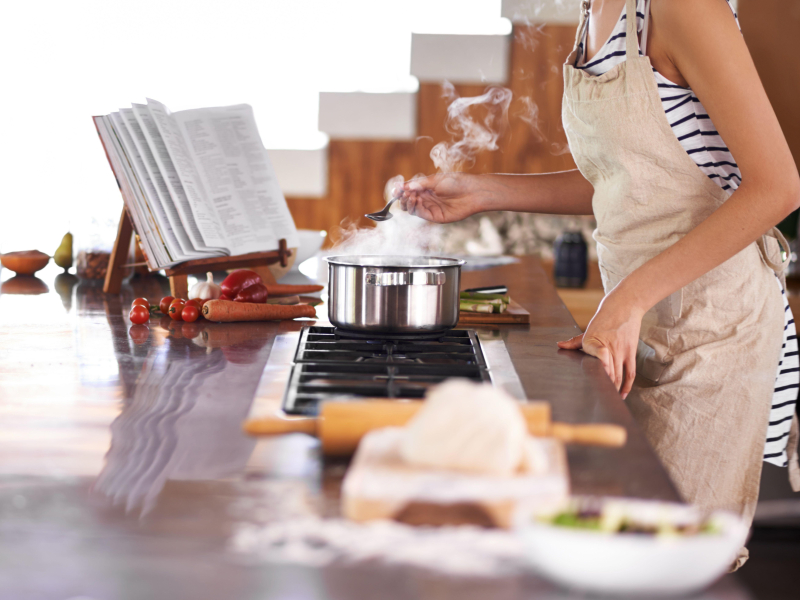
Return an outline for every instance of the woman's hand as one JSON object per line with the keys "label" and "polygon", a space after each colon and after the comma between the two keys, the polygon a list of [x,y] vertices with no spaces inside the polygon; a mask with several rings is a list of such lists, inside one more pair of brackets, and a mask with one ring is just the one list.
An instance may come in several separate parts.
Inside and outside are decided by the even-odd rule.
{"label": "woman's hand", "polygon": [[589,324],[585,333],[557,344],[561,349],[579,349],[600,359],[608,375],[624,400],[631,390],[636,372],[636,354],[642,318],[645,313],[628,300],[618,286],[606,296]]}
{"label": "woman's hand", "polygon": [[448,173],[414,179],[406,182],[394,192],[400,199],[400,207],[411,214],[435,223],[448,223],[462,220],[476,213],[483,211],[490,194],[488,177],[461,173]]}

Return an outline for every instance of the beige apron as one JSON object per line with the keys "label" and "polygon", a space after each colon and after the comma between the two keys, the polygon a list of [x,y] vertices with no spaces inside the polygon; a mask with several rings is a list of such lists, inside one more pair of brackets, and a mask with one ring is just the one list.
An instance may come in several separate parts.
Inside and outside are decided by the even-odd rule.
{"label": "beige apron", "polygon": [[[629,407],[684,498],[701,507],[727,509],[752,519],[757,501],[763,454],[784,326],[784,306],[774,272],[783,270],[774,231],[656,305],[643,318],[637,361],[639,393],[629,395]],[[628,274],[678,241],[715,211],[729,195],[703,173],[676,139],[664,112],[649,58],[638,53],[634,0],[627,0],[626,60],[599,77],[573,67],[589,7],[585,1],[576,43],[564,67],[563,121],[571,151],[581,173],[594,186],[593,209],[598,225],[594,233],[604,287],[607,293]]]}

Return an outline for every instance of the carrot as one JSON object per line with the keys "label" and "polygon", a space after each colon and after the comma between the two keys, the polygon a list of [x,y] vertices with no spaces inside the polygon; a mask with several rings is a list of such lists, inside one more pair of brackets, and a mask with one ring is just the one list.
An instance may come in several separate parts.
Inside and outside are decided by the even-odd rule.
{"label": "carrot", "polygon": [[287,320],[302,317],[316,318],[316,312],[313,307],[303,304],[287,306],[281,305],[246,303],[221,300],[211,300],[203,305],[203,315],[207,320],[219,322],[254,321]]}
{"label": "carrot", "polygon": [[323,290],[323,286],[319,285],[299,285],[277,284],[266,284],[269,297],[282,296],[290,296],[318,292]]}

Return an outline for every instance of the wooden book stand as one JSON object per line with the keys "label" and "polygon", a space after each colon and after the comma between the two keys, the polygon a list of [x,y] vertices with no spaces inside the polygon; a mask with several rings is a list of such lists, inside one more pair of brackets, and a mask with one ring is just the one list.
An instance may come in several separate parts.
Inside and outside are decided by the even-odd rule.
{"label": "wooden book stand", "polygon": [[[287,266],[292,250],[288,248],[286,239],[279,239],[279,250],[233,256],[217,257],[187,261],[171,268],[165,269],[165,274],[169,277],[171,293],[174,297],[186,298],[188,294],[188,275],[203,273],[214,270],[222,270],[242,268],[255,268],[266,284],[274,284],[275,280],[268,268],[261,268],[278,263],[283,267]],[[123,208],[116,238],[110,257],[103,289],[106,293],[119,293],[129,255],[130,243],[134,228],[127,211]]]}

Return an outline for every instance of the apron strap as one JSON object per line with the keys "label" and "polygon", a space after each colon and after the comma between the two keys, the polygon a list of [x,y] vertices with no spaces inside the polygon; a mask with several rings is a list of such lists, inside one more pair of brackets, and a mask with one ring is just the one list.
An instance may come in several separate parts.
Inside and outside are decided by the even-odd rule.
{"label": "apron strap", "polygon": [[649,30],[650,10],[650,0],[645,0],[644,11],[644,21],[641,39],[640,44],[641,53],[646,56],[647,53],[647,42]]}
{"label": "apron strap", "polygon": [[626,0],[626,60],[628,61],[639,56],[638,45],[638,31],[636,13],[636,0]]}
{"label": "apron strap", "polygon": [[[791,251],[788,242],[780,231],[774,226],[769,232],[757,240],[757,244],[764,261],[774,272],[780,275],[785,270],[791,259]],[[766,237],[772,237],[776,239],[782,251],[786,253],[787,259],[783,260],[779,263],[775,263],[770,259],[768,250],[766,246]]]}
{"label": "apron strap", "polygon": [[[573,52],[577,52],[579,46],[583,39],[585,30],[588,23],[589,9],[590,4],[588,0],[582,0],[581,5],[581,10],[579,24],[576,34],[575,44],[574,42]],[[576,56],[576,62],[580,57]]]}

